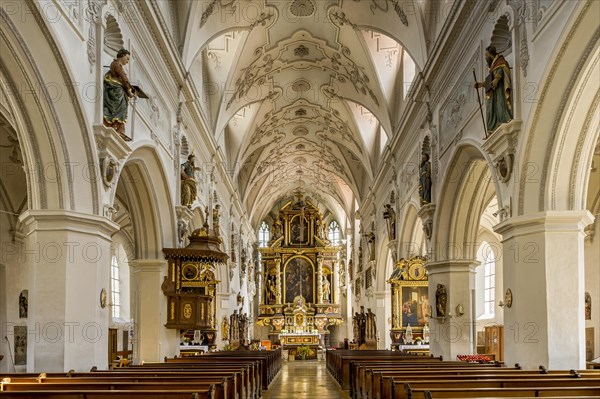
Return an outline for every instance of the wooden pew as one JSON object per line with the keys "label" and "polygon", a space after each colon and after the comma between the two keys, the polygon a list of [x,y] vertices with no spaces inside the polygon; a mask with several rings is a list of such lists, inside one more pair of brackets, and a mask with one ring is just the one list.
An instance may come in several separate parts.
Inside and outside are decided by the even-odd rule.
{"label": "wooden pew", "polygon": [[214,392],[209,389],[208,391],[170,390],[155,390],[147,391],[143,390],[127,391],[116,390],[108,391],[87,391],[84,393],[75,390],[55,391],[13,392],[0,394],[2,398],[13,399],[120,399],[124,398],[143,399],[214,399]]}
{"label": "wooden pew", "polygon": [[[252,398],[259,397],[262,391],[261,382],[261,374],[262,366],[259,361],[243,359],[227,367],[237,367],[241,372],[242,381],[238,382],[241,388],[240,398]],[[168,363],[146,364],[135,369],[138,370],[193,370],[217,368],[222,371],[222,362],[215,363],[215,359],[202,359],[203,355],[199,357],[179,358]]]}
{"label": "wooden pew", "polygon": [[414,362],[409,360],[398,362],[381,362],[374,360],[372,361],[361,361],[351,362],[351,375],[350,396],[360,398],[365,397],[365,391],[370,390],[374,386],[378,386],[381,381],[373,381],[373,373],[386,371],[397,372],[412,370],[429,371],[435,372],[450,369],[458,371],[462,370],[466,371],[475,370],[492,370],[499,369],[499,365],[489,364],[466,364],[462,362],[443,362],[439,361],[423,362]]}
{"label": "wooden pew", "polygon": [[[81,393],[77,398],[88,397],[99,398],[103,390],[109,391],[108,396],[114,398],[114,391],[119,391],[123,395],[143,390],[144,394],[133,393],[134,397],[160,397],[166,389],[170,394],[164,397],[190,398],[194,393],[199,397],[209,397],[213,399],[253,399],[261,397],[262,390],[261,383],[262,359],[269,359],[269,366],[277,365],[273,355],[269,354],[256,360],[256,356],[227,356],[226,359],[218,358],[204,359],[200,361],[153,364],[118,369],[111,371],[97,371],[86,373],[52,373],[39,375],[35,374],[20,374],[8,375],[13,379],[2,384],[3,391],[2,396],[7,397],[14,394],[20,397],[57,397],[61,395],[68,399],[75,392]],[[150,396],[149,392],[157,392]]]}
{"label": "wooden pew", "polygon": [[208,382],[195,382],[189,381],[184,383],[180,382],[171,383],[158,380],[151,382],[66,382],[25,383],[23,382],[3,384],[2,391],[11,393],[21,391],[31,392],[36,391],[78,391],[83,394],[87,391],[111,391],[115,390],[126,391],[134,391],[138,390],[147,391],[158,391],[165,390],[169,391],[180,390],[184,390],[191,393],[202,392],[211,392],[211,399],[226,399],[224,383],[218,384],[212,384]]}
{"label": "wooden pew", "polygon": [[[556,378],[573,379],[586,378],[593,381],[599,381],[600,374],[576,374],[582,377],[576,377],[568,371],[557,371],[546,374],[542,374],[538,371],[534,370],[506,370],[502,368],[491,371],[482,371],[482,373],[478,373],[474,370],[468,371],[455,371],[451,370],[439,371],[423,371],[407,372],[401,373],[397,372],[381,373],[380,377],[381,381],[380,393],[379,397],[383,398],[402,397],[404,390],[404,383],[411,381],[439,379],[451,379],[457,381],[474,381],[478,379],[502,379],[509,381],[521,379],[546,378]],[[378,397],[375,389],[372,397]]]}
{"label": "wooden pew", "polygon": [[386,360],[413,360],[416,362],[430,362],[433,360],[442,361],[441,357],[437,358],[422,356],[417,356],[404,354],[397,352],[382,350],[369,350],[361,351],[339,350],[327,351],[326,358],[327,369],[334,378],[342,390],[350,390],[351,375],[350,362],[354,361],[375,360],[373,361]]}
{"label": "wooden pew", "polygon": [[542,378],[530,379],[520,379],[512,380],[500,378],[501,379],[491,379],[447,380],[440,379],[436,380],[418,381],[406,381],[402,384],[395,384],[394,388],[403,386],[399,393],[394,389],[393,399],[419,399],[425,397],[424,391],[428,391],[444,389],[458,389],[467,390],[487,388],[499,389],[520,388],[528,388],[536,390],[548,390],[554,388],[558,388],[576,391],[580,388],[593,388],[600,389],[600,381],[593,379],[565,378],[550,378],[546,376],[537,376]]}
{"label": "wooden pew", "polygon": [[262,389],[266,390],[272,381],[278,374],[281,369],[282,364],[281,349],[266,351],[242,351],[220,352],[215,352],[196,357],[174,358],[167,358],[164,360],[168,363],[192,363],[199,359],[217,361],[231,361],[233,357],[238,361],[252,360],[261,362],[261,377]]}
{"label": "wooden pew", "polygon": [[252,374],[256,372],[249,363],[243,362],[236,365],[231,365],[213,364],[212,362],[209,364],[197,364],[199,363],[183,364],[178,363],[170,364],[159,363],[159,364],[146,365],[139,367],[130,367],[118,371],[114,370],[110,373],[102,375],[114,374],[131,376],[137,374],[155,375],[158,373],[165,374],[163,373],[192,374],[202,373],[205,375],[221,376],[231,374],[234,378],[233,385],[238,397],[242,399],[259,397],[261,393],[258,374]]}
{"label": "wooden pew", "polygon": [[[166,388],[181,389],[188,389],[190,385],[201,390],[210,386],[214,386],[214,399],[240,398],[234,376],[225,376],[219,375],[209,376],[202,374],[189,374],[185,376],[166,376],[162,375],[146,376],[130,376],[96,377],[92,376],[84,377],[54,377],[46,378],[16,377],[6,378],[2,380],[0,391],[8,392],[28,390],[32,391],[43,390],[71,390],[75,389],[88,390],[116,389],[125,390],[162,390]],[[127,387],[126,384],[135,384],[131,387]]]}
{"label": "wooden pew", "polygon": [[427,399],[450,398],[485,398],[496,397],[500,398],[535,397],[571,397],[576,396],[600,397],[600,388],[592,386],[582,386],[580,387],[555,387],[523,388],[471,388],[467,389],[459,388],[442,388],[418,390],[413,390],[411,399]]}

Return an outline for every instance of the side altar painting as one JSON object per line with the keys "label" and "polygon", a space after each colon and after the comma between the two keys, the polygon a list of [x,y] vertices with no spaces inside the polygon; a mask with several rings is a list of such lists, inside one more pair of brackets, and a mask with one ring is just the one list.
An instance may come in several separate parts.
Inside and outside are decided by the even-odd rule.
{"label": "side altar painting", "polygon": [[338,253],[342,247],[332,245],[326,235],[326,222],[320,209],[308,198],[297,192],[295,198],[290,200],[270,216],[272,234],[267,247],[260,249],[263,274],[261,281],[261,291],[257,325],[268,329],[269,338],[273,344],[290,345],[290,337],[280,339],[288,334],[312,335],[321,337],[321,344],[328,345],[329,327],[342,323],[338,282],[332,277],[339,274]]}
{"label": "side altar painting", "polygon": [[397,263],[388,282],[392,287],[391,305],[392,313],[392,327],[390,331],[390,335],[393,344],[410,344],[419,337],[428,343],[429,320],[432,314],[428,291],[428,276],[424,266],[425,258],[417,256],[409,259],[400,259]]}

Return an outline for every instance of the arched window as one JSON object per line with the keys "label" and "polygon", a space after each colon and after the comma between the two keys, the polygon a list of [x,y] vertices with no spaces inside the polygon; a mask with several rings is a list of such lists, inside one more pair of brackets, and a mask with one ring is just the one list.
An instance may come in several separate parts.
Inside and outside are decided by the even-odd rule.
{"label": "arched window", "polygon": [[484,252],[484,311],[486,315],[493,317],[495,313],[495,257],[493,252],[490,246],[488,246]]}
{"label": "arched window", "polygon": [[269,227],[265,221],[263,221],[259,229],[259,246],[262,247],[267,247],[270,239],[270,232]]}
{"label": "arched window", "polygon": [[120,277],[120,273],[119,264],[116,256],[113,255],[111,263],[111,293],[112,311],[112,315],[113,319],[120,318],[121,314],[121,300]]}
{"label": "arched window", "polygon": [[333,246],[336,246],[340,244],[340,230],[339,226],[336,221],[332,221],[329,226],[328,231],[328,238],[331,242]]}
{"label": "arched window", "polygon": [[477,251],[477,258],[481,265],[477,268],[476,275],[476,295],[477,299],[476,306],[478,318],[487,319],[495,317],[495,273],[496,265],[494,252],[491,245],[484,240]]}

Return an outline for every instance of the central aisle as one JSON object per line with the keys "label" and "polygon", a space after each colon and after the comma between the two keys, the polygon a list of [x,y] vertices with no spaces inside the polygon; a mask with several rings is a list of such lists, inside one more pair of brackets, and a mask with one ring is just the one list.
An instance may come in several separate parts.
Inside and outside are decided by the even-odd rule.
{"label": "central aisle", "polygon": [[297,399],[310,398],[327,399],[348,398],[349,396],[342,393],[328,374],[326,369],[326,365],[324,361],[310,360],[305,361],[300,361],[284,362],[281,372],[272,383],[268,391],[263,393],[263,399]]}

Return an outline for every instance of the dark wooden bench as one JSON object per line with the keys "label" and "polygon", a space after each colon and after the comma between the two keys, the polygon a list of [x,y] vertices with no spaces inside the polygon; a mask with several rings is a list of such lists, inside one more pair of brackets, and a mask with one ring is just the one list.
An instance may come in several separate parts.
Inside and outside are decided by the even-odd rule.
{"label": "dark wooden bench", "polygon": [[86,391],[85,393],[75,390],[53,391],[48,390],[44,391],[12,392],[4,392],[0,393],[0,397],[10,399],[106,399],[120,399],[124,398],[145,399],[214,399],[214,391],[209,390],[207,391],[171,390],[155,390],[147,391],[143,390],[127,391],[114,390],[110,391]]}
{"label": "dark wooden bench", "polygon": [[[107,372],[95,372],[96,375],[109,376],[113,375],[126,376],[153,376],[173,374],[182,375],[187,375],[191,378],[198,373],[215,376],[232,375],[234,390],[239,398],[255,398],[261,396],[260,381],[257,370],[248,363],[243,362],[236,365],[211,364],[163,364],[145,365],[141,367],[125,368],[117,371]],[[76,372],[73,376],[79,376]]]}
{"label": "dark wooden bench", "polygon": [[363,351],[341,350],[327,351],[326,358],[326,362],[328,371],[333,377],[341,389],[346,391],[350,391],[350,382],[353,377],[351,374],[351,362],[356,361],[382,361],[386,360],[395,361],[406,361],[410,360],[416,362],[424,362],[428,363],[434,361],[442,361],[441,357],[437,358],[431,357],[402,354],[403,353],[381,350],[367,350]]}
{"label": "dark wooden bench", "polygon": [[214,399],[240,398],[234,377],[230,376],[223,377],[222,375],[209,376],[201,374],[194,374],[185,376],[168,376],[120,377],[116,376],[110,377],[52,377],[48,378],[14,377],[3,380],[1,392],[53,390],[101,390],[105,389],[134,390],[193,389],[199,391],[205,390],[214,385]]}
{"label": "dark wooden bench", "polygon": [[411,399],[426,399],[449,398],[478,398],[501,397],[505,398],[530,397],[553,397],[576,396],[600,397],[600,388],[593,386],[581,386],[579,387],[541,387],[519,388],[434,388],[428,389],[412,390],[412,394]]}
{"label": "dark wooden bench", "polygon": [[480,379],[502,379],[506,381],[512,381],[522,379],[534,379],[557,378],[581,380],[585,379],[597,382],[600,375],[588,374],[575,374],[580,377],[577,377],[568,371],[555,372],[548,374],[542,374],[538,371],[534,370],[513,370],[498,369],[491,371],[487,371],[479,373],[473,370],[467,371],[458,371],[446,370],[442,372],[433,372],[429,371],[405,373],[394,372],[382,373],[380,377],[381,381],[380,391],[378,396],[376,385],[373,389],[373,397],[389,398],[396,397],[403,397],[405,388],[404,384],[410,381],[436,380],[451,379],[457,381],[476,381]]}
{"label": "dark wooden bench", "polygon": [[[542,376],[542,378],[532,379],[518,379],[514,380],[504,379],[492,379],[448,380],[410,381],[406,381],[402,384],[394,384],[393,399],[416,399],[425,398],[425,391],[431,392],[432,390],[449,389],[475,390],[484,388],[497,389],[526,388],[536,390],[550,390],[554,388],[566,389],[575,391],[581,388],[593,388],[600,389],[600,381],[593,379],[565,378],[551,378]],[[403,388],[397,392],[395,387]]]}
{"label": "dark wooden bench", "polygon": [[83,373],[71,371],[66,373],[18,374],[2,375],[2,397],[14,397],[25,398],[91,398],[95,399],[122,397],[167,398],[184,398],[188,399],[192,397],[218,399],[256,399],[262,396],[263,375],[269,374],[265,371],[268,366],[275,374],[278,370],[278,363],[275,357],[279,351],[270,351],[273,353],[244,353],[236,352],[223,356],[210,357],[206,356],[195,358],[191,361],[178,359],[167,363],[153,363],[107,371],[98,371],[94,367],[91,372]]}
{"label": "dark wooden bench", "polygon": [[462,370],[466,371],[473,370],[479,371],[486,370],[495,370],[501,368],[497,365],[493,364],[466,364],[462,362],[443,362],[439,361],[423,362],[415,362],[409,360],[400,362],[386,362],[370,361],[366,362],[362,361],[351,362],[351,374],[350,397],[364,397],[365,391],[369,391],[373,387],[380,385],[381,381],[373,377],[373,374],[386,371],[393,372],[397,372],[415,370],[423,371],[440,372],[448,369],[452,369],[458,371]]}

